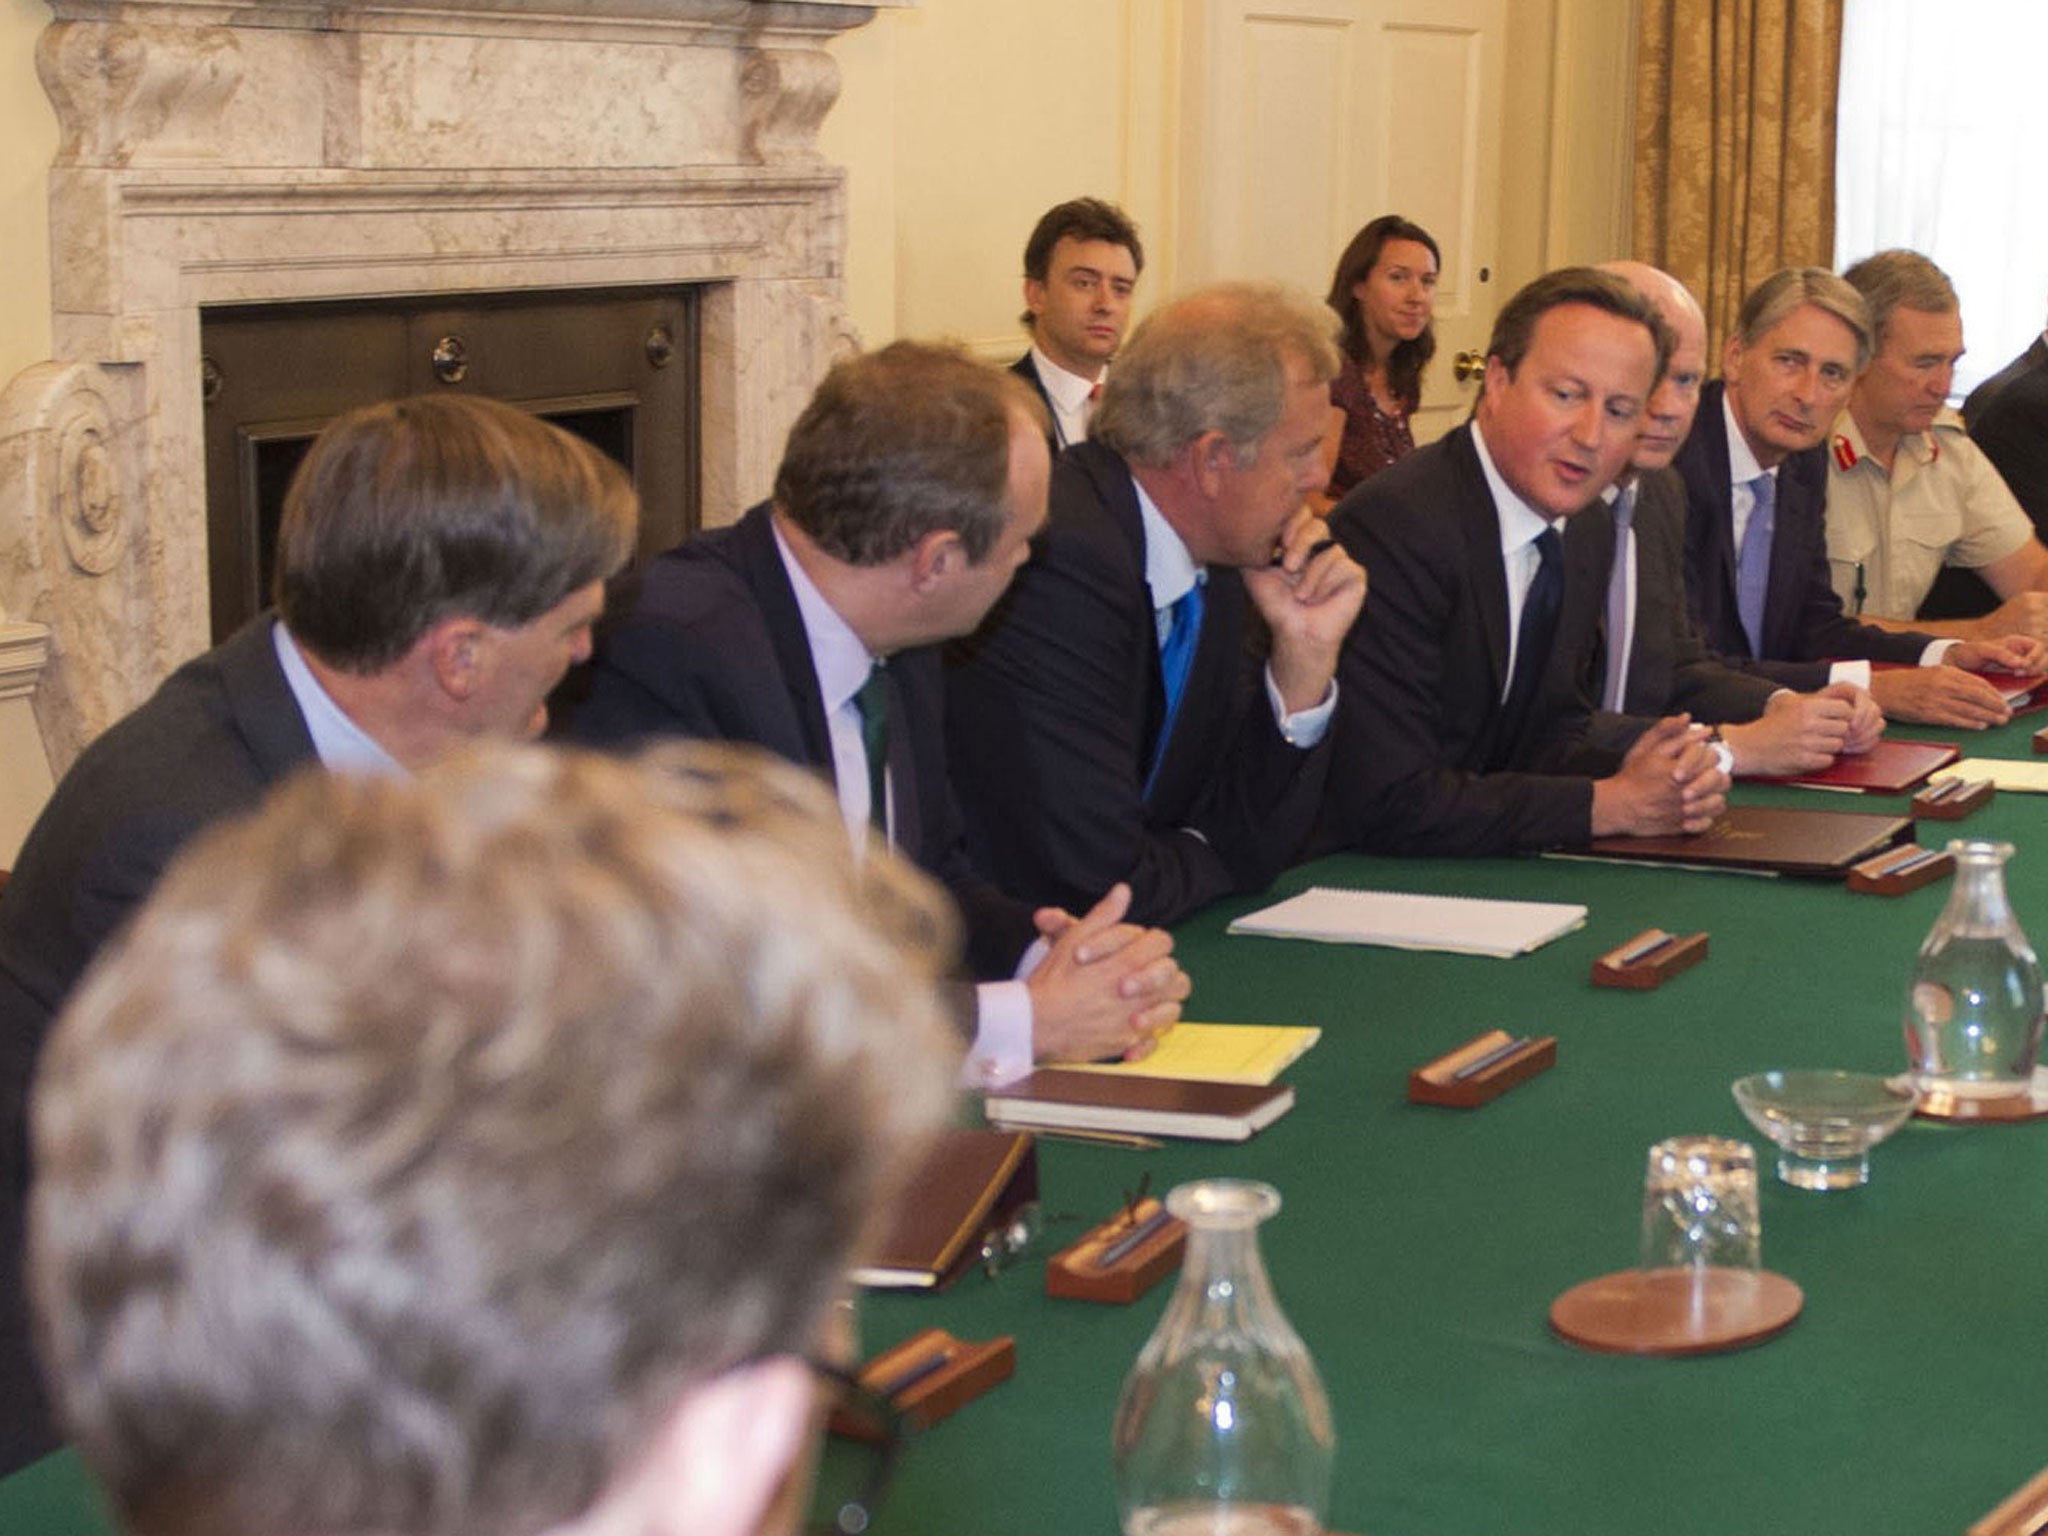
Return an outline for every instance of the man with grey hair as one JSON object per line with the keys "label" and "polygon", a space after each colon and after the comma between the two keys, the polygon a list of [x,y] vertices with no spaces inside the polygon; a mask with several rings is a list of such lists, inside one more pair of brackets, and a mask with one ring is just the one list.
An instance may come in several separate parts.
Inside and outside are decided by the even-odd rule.
{"label": "man with grey hair", "polygon": [[1868,689],[1888,718],[1979,729],[2011,718],[1999,689],[1972,673],[1981,670],[2031,671],[2048,659],[2048,649],[2024,638],[1958,641],[1913,631],[1891,632],[1847,616],[1830,580],[1824,518],[1827,472],[1823,438],[1871,354],[1867,306],[1854,287],[1822,268],[1781,268],[1747,296],[1723,353],[1723,380],[1707,386],[1691,433],[1674,462],[1688,489],[1686,596],[1710,646],[1739,665],[1804,692],[1846,680]]}
{"label": "man with grey hair", "polygon": [[536,734],[547,719],[543,699],[573,661],[586,657],[606,578],[625,562],[633,546],[639,504],[624,470],[583,441],[514,407],[482,398],[442,395],[375,405],[339,417],[317,437],[288,489],[277,540],[274,615],[267,613],[169,677],[148,701],[93,742],[67,773],[29,835],[0,906],[0,1469],[48,1444],[37,1429],[33,1375],[14,1341],[17,1201],[26,1180],[22,1103],[47,1024],[101,945],[148,893],[174,852],[202,826],[255,805],[269,787],[303,764],[381,774],[410,772],[472,737]]}
{"label": "man with grey hair", "polygon": [[1834,426],[1829,458],[1827,541],[1835,589],[1850,613],[1886,629],[1904,629],[1919,611],[1944,568],[1972,572],[1998,605],[1980,617],[1924,622],[1912,626],[1938,636],[1993,638],[2017,632],[2048,640],[2048,553],[2021,507],[1947,401],[1964,341],[1959,301],[1947,275],[1916,251],[1894,249],[1860,260],[1843,273],[1869,305],[1876,350]]}
{"label": "man with grey hair", "polygon": [[1036,914],[969,861],[946,762],[938,643],[973,629],[1011,581],[1044,517],[1048,466],[1044,415],[1025,383],[948,347],[902,341],[834,366],[790,431],[771,502],[666,552],[624,584],[590,670],[563,690],[565,729],[585,742],[620,743],[669,734],[750,742],[825,773],[835,784],[850,837],[864,847],[872,828],[946,884],[965,915],[968,966],[977,981],[970,1077],[983,1085],[1026,1073],[1035,1059],[1069,1061],[1142,1054],[1175,1020],[1189,982],[1170,957],[1171,936],[1122,922],[1130,893],[1112,877],[1075,900],[1078,922],[1053,903]]}
{"label": "man with grey hair", "polygon": [[702,744],[666,746],[633,763],[527,746],[478,749],[413,779],[307,774],[195,842],[63,1014],[36,1086],[32,1284],[51,1387],[73,1441],[128,1536],[416,1536],[524,1532],[760,1536],[791,1532],[819,1424],[816,1356],[834,1346],[830,1310],[891,1192],[950,1108],[948,1031],[936,988],[953,929],[940,892],[886,852],[852,859],[827,791],[767,755]]}
{"label": "man with grey hair", "polygon": [[[976,633],[948,650],[949,753],[976,857],[1009,889],[1038,901],[1068,904],[1114,880],[1131,885],[1133,919],[1169,924],[1227,893],[1261,889],[1297,855],[1312,824],[1324,777],[1338,651],[1365,595],[1365,577],[1304,505],[1324,475],[1319,455],[1338,358],[1329,313],[1304,296],[1256,285],[1224,285],[1189,293],[1161,307],[1135,330],[1111,372],[1089,442],[1068,447],[1055,466],[1048,527],[1008,595]],[[1247,640],[1259,620],[1271,638],[1263,658],[1247,663]]]}

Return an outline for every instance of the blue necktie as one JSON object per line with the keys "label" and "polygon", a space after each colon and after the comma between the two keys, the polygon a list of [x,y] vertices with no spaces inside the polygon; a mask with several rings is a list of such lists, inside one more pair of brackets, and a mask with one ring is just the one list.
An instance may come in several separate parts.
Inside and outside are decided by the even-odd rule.
{"label": "blue necktie", "polygon": [[1554,640],[1563,587],[1560,539],[1555,526],[1547,528],[1533,541],[1539,556],[1539,566],[1526,593],[1520,618],[1513,671],[1504,707],[1504,729],[1501,742],[1506,749],[1519,735],[1545,669]]}
{"label": "blue necktie", "polygon": [[1775,478],[1766,472],[1747,483],[1755,495],[1755,503],[1744,532],[1737,564],[1738,611],[1753,657],[1763,657],[1762,637],[1775,521]]}
{"label": "blue necktie", "polygon": [[1170,606],[1167,634],[1160,647],[1160,658],[1165,697],[1165,708],[1144,791],[1149,795],[1164,759],[1190,675],[1199,637],[1204,607],[1203,587],[1200,580]]}

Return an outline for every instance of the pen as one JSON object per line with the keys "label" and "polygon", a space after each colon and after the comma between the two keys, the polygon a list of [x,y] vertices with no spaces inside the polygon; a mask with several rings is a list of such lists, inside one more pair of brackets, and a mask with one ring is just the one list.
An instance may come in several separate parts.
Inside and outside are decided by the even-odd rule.
{"label": "pen", "polygon": [[1677,936],[1657,929],[1650,936],[1638,941],[1618,954],[1611,963],[1618,968],[1636,964],[1676,942]]}
{"label": "pen", "polygon": [[1158,1138],[1141,1134],[1072,1128],[1048,1129],[1034,1126],[1017,1127],[991,1122],[992,1127],[998,1129],[1025,1129],[1038,1139],[1111,1146],[1136,1150],[1160,1150],[1165,1143]]}
{"label": "pen", "polygon": [[1133,1252],[1152,1236],[1164,1228],[1173,1217],[1162,1205],[1143,1221],[1103,1249],[1096,1257],[1095,1267],[1104,1269],[1112,1267]]}
{"label": "pen", "polygon": [[1931,862],[1941,856],[1941,851],[1933,849],[1918,849],[1902,860],[1882,867],[1876,871],[1877,878],[1887,878],[1903,874]]}
{"label": "pen", "polygon": [[[1339,541],[1333,537],[1325,537],[1312,545],[1303,561],[1304,567],[1330,549],[1336,547]],[[1277,568],[1284,564],[1285,550],[1277,547],[1270,556],[1269,565]]]}
{"label": "pen", "polygon": [[1964,781],[1959,777],[1949,777],[1938,782],[1927,795],[1928,803],[1934,803],[1944,800],[1962,788]]}
{"label": "pen", "polygon": [[1855,565],[1854,602],[1853,616],[1860,618],[1864,610],[1867,595],[1865,562],[1859,561]]}
{"label": "pen", "polygon": [[1520,1037],[1508,1041],[1454,1071],[1452,1081],[1462,1081],[1477,1075],[1525,1049],[1530,1043],[1529,1037]]}
{"label": "pen", "polygon": [[892,1399],[944,1367],[952,1360],[952,1351],[948,1348],[942,1347],[911,1365],[877,1389],[882,1398]]}

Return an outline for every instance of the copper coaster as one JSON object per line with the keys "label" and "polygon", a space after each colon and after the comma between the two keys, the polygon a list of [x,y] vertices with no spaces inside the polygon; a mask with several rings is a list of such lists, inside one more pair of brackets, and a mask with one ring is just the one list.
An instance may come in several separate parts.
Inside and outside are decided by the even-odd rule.
{"label": "copper coaster", "polygon": [[1569,1342],[1598,1352],[1661,1356],[1687,1356],[1732,1350],[1769,1339],[1790,1325],[1803,1308],[1803,1293],[1795,1282],[1772,1272],[1720,1267],[1623,1270],[1580,1283],[1556,1298],[1549,1313],[1552,1329]]}
{"label": "copper coaster", "polygon": [[[1963,1092],[1932,1091],[1920,1094],[1915,1111],[1917,1117],[1954,1122],[2016,1123],[2048,1117],[2048,1068],[2037,1067],[2029,1084],[2021,1091],[1992,1089],[1980,1095]],[[1892,1082],[1911,1089],[1914,1083],[1910,1074],[1902,1074]]]}

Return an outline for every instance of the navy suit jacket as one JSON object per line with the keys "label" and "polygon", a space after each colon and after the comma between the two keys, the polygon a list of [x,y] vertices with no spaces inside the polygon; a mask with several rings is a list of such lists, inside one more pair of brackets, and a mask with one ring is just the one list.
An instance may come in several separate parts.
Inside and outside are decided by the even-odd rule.
{"label": "navy suit jacket", "polygon": [[268,614],[251,622],[219,647],[179,668],[145,703],[90,744],[69,770],[30,832],[0,903],[0,1471],[51,1448],[29,1357],[19,1281],[23,1210],[28,1174],[25,1111],[30,1078],[49,1025],[96,953],[125,923],[181,847],[207,824],[254,807],[270,786],[316,755],[275,655]]}
{"label": "navy suit jacket", "polygon": [[977,633],[947,649],[949,754],[975,858],[1007,888],[1028,899],[1076,907],[1120,879],[1133,885],[1132,920],[1167,925],[1225,894],[1263,889],[1299,854],[1317,813],[1329,744],[1303,751],[1287,743],[1273,719],[1254,646],[1255,613],[1236,569],[1208,568],[1203,622],[1185,696],[1158,775],[1147,790],[1147,775],[1164,716],[1164,693],[1136,487],[1123,458],[1092,440],[1065,449],[1054,466],[1048,525],[1009,590]]}
{"label": "navy suit jacket", "polygon": [[[764,503],[731,527],[704,532],[616,583],[592,664],[565,683],[554,710],[560,733],[588,742],[617,745],[666,735],[747,742],[832,777],[833,763],[824,707],[798,604],[773,536],[770,510]],[[969,967],[979,979],[1008,979],[1035,935],[1030,909],[1004,895],[975,872],[967,857],[944,759],[943,690],[937,654],[917,647],[889,658],[894,829],[897,846],[948,887],[965,917]]]}
{"label": "navy suit jacket", "polygon": [[1049,451],[1056,458],[1061,449],[1056,423],[1057,417],[1051,397],[1036,367],[1029,349],[1010,366],[1010,371],[1026,381],[1042,401],[1049,421],[1056,424],[1045,434]]}
{"label": "navy suit jacket", "polygon": [[1970,435],[1992,461],[2044,539],[2048,539],[2048,341],[2038,336],[2022,355],[1971,393],[1963,408]]}
{"label": "navy suit jacket", "polygon": [[1343,651],[1339,715],[1322,842],[1368,852],[1424,856],[1481,856],[1586,842],[1590,834],[1591,776],[1612,770],[1620,754],[1589,743],[1587,732],[1613,538],[1611,515],[1598,501],[1573,517],[1573,536],[1564,541],[1563,595],[1552,650],[1535,698],[1518,728],[1511,731],[1500,706],[1507,682],[1508,596],[1498,514],[1467,424],[1409,455],[1347,493],[1331,514],[1331,530],[1370,573],[1371,593]]}
{"label": "navy suit jacket", "polygon": [[1674,462],[1687,490],[1686,585],[1688,599],[1708,645],[1734,664],[1804,692],[1826,686],[1829,660],[1858,659],[1916,664],[1932,637],[1923,634],[1893,633],[1846,616],[1829,578],[1824,519],[1827,482],[1825,450],[1820,445],[1788,456],[1778,470],[1773,536],[1760,647],[1753,651],[1741,621],[1737,595],[1731,470],[1722,401],[1725,385],[1718,380],[1705,386],[1692,429]]}

